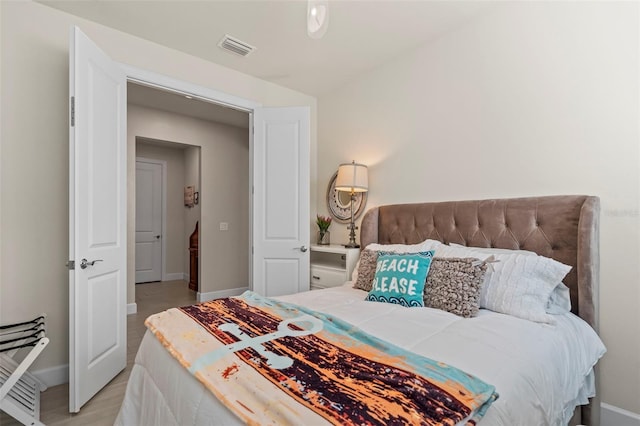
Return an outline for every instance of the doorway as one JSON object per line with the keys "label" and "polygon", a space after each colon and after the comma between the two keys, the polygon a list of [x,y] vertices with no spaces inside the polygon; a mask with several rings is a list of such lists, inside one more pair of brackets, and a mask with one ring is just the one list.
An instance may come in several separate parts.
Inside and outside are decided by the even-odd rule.
{"label": "doorway", "polygon": [[[135,147],[135,157],[159,161],[165,164],[164,227],[162,231],[147,231],[147,244],[141,248],[140,233],[136,232],[136,243],[128,255],[130,265],[135,264],[135,283],[154,281],[190,281],[190,276],[203,276],[191,267],[189,238],[203,214],[216,218],[215,228],[200,226],[200,239],[217,252],[232,254],[233,260],[226,263],[221,275],[230,274],[240,288],[247,288],[249,283],[250,237],[247,225],[250,221],[250,151],[249,114],[163,90],[127,82],[128,112],[128,145]],[[129,188],[137,191],[129,199],[138,204],[142,201],[149,203],[155,198],[150,195],[151,184],[140,185],[129,167]],[[159,279],[141,279],[141,270],[151,269],[151,248],[162,246],[162,273]],[[144,221],[142,209],[135,208],[136,231],[140,223],[146,222],[146,228],[151,228],[151,208],[144,208]],[[185,191],[188,187],[196,196],[193,203],[186,205]],[[211,297],[199,288],[197,294],[199,300]],[[137,286],[129,285],[129,290],[135,300],[135,292],[141,289]],[[200,199],[204,193],[207,200],[215,199],[213,204],[201,203]],[[201,173],[207,174],[207,182],[202,182]],[[152,179],[149,172],[145,179]]]}
{"label": "doorway", "polygon": [[[156,93],[170,94],[188,100],[201,100],[203,105],[214,106],[228,113],[241,113],[248,127],[248,163],[249,178],[246,182],[248,196],[240,201],[248,206],[243,211],[249,215],[240,223],[246,234],[231,239],[231,232],[224,234],[217,233],[236,229],[225,218],[242,219],[229,214],[225,209],[230,206],[237,205],[237,201],[226,203],[204,187],[201,195],[203,213],[200,229],[202,236],[199,247],[201,258],[207,258],[208,262],[199,262],[199,276],[209,290],[198,294],[198,302],[241,294],[248,289],[267,296],[309,290],[309,257],[306,253],[309,239],[310,175],[310,107],[264,107],[256,102],[126,65],[120,63],[128,84],[157,89]],[[238,177],[245,179],[246,175],[237,176],[238,168],[233,168],[225,158],[216,158],[214,167],[202,169],[202,181],[218,188],[227,196],[237,196]],[[130,259],[128,265],[128,297],[130,301],[135,292],[133,288],[134,270]],[[223,250],[210,246],[207,232],[213,232],[224,241]],[[241,245],[247,249],[237,255],[235,249]],[[131,122],[127,121],[127,132],[131,140]],[[212,210],[218,207],[222,209],[222,217]],[[128,213],[128,221],[135,219],[132,211]],[[238,269],[239,264],[249,266]],[[206,156],[203,147],[203,163]]]}

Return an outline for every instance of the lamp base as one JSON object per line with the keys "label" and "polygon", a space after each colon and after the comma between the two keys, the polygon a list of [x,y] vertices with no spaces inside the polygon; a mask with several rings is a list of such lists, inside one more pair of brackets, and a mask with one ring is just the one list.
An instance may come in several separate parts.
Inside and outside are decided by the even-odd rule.
{"label": "lamp base", "polygon": [[357,227],[354,222],[354,215],[353,206],[355,198],[355,194],[353,190],[351,192],[351,219],[349,225],[346,227],[350,230],[349,237],[349,242],[345,246],[345,248],[359,248],[360,246],[356,241],[355,231]]}

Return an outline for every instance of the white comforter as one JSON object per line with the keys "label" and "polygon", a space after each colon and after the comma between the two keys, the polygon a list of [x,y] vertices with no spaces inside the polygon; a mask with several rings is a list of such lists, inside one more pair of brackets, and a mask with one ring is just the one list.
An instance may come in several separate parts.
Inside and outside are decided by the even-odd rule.
{"label": "white comforter", "polygon": [[[480,425],[496,426],[533,425],[566,425],[576,405],[585,404],[594,391],[592,368],[606,350],[594,331],[583,321],[572,314],[559,315],[555,326],[536,323],[482,309],[476,318],[464,319],[443,311],[427,308],[406,308],[396,305],[364,301],[365,292],[351,288],[350,281],[341,287],[301,293],[277,298],[330,314],[356,325],[368,333],[427,357],[445,362],[471,374],[495,386],[500,398],[490,407]],[[236,424],[240,421],[175,360],[148,331],[140,347],[116,425],[175,425]]]}

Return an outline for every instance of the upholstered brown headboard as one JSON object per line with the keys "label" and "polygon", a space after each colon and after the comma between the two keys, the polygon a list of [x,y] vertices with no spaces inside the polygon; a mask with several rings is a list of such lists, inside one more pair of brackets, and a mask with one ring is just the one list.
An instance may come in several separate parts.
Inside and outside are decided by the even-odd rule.
{"label": "upholstered brown headboard", "polygon": [[[428,238],[447,243],[456,243],[470,246],[528,250],[557,260],[573,267],[564,280],[571,293],[572,312],[581,317],[597,331],[598,327],[599,243],[599,198],[591,196],[571,195],[521,198],[388,205],[370,209],[364,216],[361,226],[361,247],[373,242],[384,244],[416,244]],[[593,408],[582,407],[582,424],[595,425],[599,423],[599,401],[592,401]]]}

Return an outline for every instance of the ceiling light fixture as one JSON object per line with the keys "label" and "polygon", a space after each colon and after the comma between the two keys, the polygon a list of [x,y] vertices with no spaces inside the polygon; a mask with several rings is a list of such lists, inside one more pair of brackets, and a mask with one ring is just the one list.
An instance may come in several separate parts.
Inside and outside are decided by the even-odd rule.
{"label": "ceiling light fixture", "polygon": [[329,5],[328,0],[308,0],[307,15],[307,33],[310,38],[319,39],[323,37],[327,30],[329,21]]}

